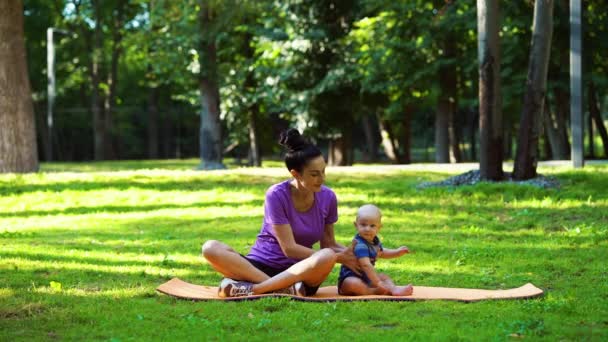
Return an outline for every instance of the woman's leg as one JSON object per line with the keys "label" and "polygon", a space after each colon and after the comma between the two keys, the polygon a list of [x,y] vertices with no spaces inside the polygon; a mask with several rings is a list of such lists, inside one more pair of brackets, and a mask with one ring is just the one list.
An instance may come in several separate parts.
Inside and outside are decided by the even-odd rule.
{"label": "woman's leg", "polygon": [[226,277],[229,278],[246,281],[253,283],[260,283],[270,278],[266,274],[255,267],[232,248],[221,242],[214,240],[209,240],[202,245],[202,254],[214,269]]}
{"label": "woman's leg", "polygon": [[301,281],[310,286],[318,286],[324,281],[332,270],[337,260],[337,256],[333,250],[327,248],[318,251],[308,258],[301,261],[293,265],[284,271],[271,278],[256,283],[253,287],[254,294],[261,294],[285,288],[292,285],[297,282]]}

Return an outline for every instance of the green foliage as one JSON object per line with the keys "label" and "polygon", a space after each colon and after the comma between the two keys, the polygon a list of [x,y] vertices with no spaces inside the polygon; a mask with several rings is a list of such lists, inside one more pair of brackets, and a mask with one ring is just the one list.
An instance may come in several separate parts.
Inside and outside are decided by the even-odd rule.
{"label": "green foliage", "polygon": [[[161,117],[167,117],[160,125],[171,131],[160,134],[168,150],[175,151],[176,131],[180,130],[181,149],[188,157],[197,155],[198,114],[200,110],[199,76],[210,68],[200,65],[200,41],[207,40],[216,44],[223,130],[227,132],[224,147],[238,144],[247,150],[249,117],[253,111],[258,115],[263,153],[269,155],[275,152],[276,131],[286,126],[298,126],[316,139],[325,139],[338,133],[358,130],[360,117],[378,114],[393,125],[396,137],[405,134],[402,123],[406,114],[412,117],[414,148],[426,147],[433,134],[434,115],[441,92],[439,77],[443,70],[453,70],[457,77],[456,99],[458,114],[476,111],[478,92],[476,7],[474,2],[427,0],[278,1],[120,0],[45,1],[24,0],[26,44],[41,147],[47,142],[44,136],[46,105],[46,28],[55,27],[77,33],[77,37],[61,35],[56,36],[57,114],[55,122],[58,157],[67,160],[86,160],[92,157],[91,91],[91,64],[93,56],[101,57],[101,74],[108,75],[113,49],[112,37],[117,33],[121,38],[115,120],[117,145],[121,146],[118,158],[146,158],[150,97],[156,97]],[[505,131],[516,132],[521,110],[531,39],[532,4],[528,1],[501,2],[501,78]],[[605,1],[593,0],[584,3],[585,80],[594,80],[601,103],[605,108],[608,66],[605,57],[608,17]],[[549,102],[555,107],[554,89],[568,90],[568,67],[569,27],[567,1],[556,1],[548,89]],[[213,19],[203,28],[197,18],[202,5],[210,6]],[[103,37],[100,51],[93,51],[93,32],[98,20]],[[105,75],[98,86],[105,97],[111,86]],[[458,125],[474,131],[475,124],[457,117]],[[455,53],[447,55],[446,43],[454,43]],[[94,4],[99,4],[99,15],[95,15]],[[122,7],[122,18],[116,15]]]}
{"label": "green foliage", "polygon": [[[407,302],[302,303],[279,299],[234,303],[180,301],[154,291],[159,284],[175,276],[199,284],[217,284],[221,278],[200,256],[201,243],[211,238],[223,241],[246,254],[261,226],[265,188],[289,176],[280,162],[266,162],[270,168],[238,169],[200,173],[192,170],[198,163],[197,159],[167,161],[42,164],[43,174],[0,176],[0,340],[86,340],[267,340],[281,335],[306,340],[334,340],[367,338],[421,340],[502,340],[513,338],[552,340],[606,340],[608,333],[605,318],[608,313],[606,253],[608,249],[606,180],[608,169],[604,166],[589,166],[582,170],[542,168],[538,171],[554,176],[563,184],[560,189],[547,190],[528,186],[486,183],[466,187],[417,190],[416,185],[422,181],[436,181],[452,174],[411,168],[365,167],[328,169],[327,184],[338,194],[340,218],[335,227],[338,241],[346,244],[355,232],[351,222],[359,205],[370,202],[379,205],[383,212],[382,242],[387,246],[406,245],[415,252],[398,259],[379,261],[377,266],[400,283],[412,283],[416,285],[497,289],[516,287],[530,281],[545,290],[545,297],[531,300],[489,301],[470,304],[443,301]],[[333,285],[337,280],[337,267],[324,284]]]}

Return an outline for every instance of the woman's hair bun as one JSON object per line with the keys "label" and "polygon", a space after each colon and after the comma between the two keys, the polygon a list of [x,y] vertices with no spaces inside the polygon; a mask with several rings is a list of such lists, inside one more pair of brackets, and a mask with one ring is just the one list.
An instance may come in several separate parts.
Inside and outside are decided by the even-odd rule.
{"label": "woman's hair bun", "polygon": [[306,147],[309,143],[300,133],[297,129],[292,128],[282,132],[280,136],[279,144],[287,148],[288,152],[293,152],[298,151]]}

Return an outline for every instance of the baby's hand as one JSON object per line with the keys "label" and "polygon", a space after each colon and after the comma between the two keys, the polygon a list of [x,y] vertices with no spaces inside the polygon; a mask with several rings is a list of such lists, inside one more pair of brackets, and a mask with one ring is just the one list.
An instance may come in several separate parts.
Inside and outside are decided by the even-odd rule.
{"label": "baby's hand", "polygon": [[397,249],[397,251],[399,256],[401,256],[405,254],[410,253],[410,252],[409,248],[405,246],[402,246]]}

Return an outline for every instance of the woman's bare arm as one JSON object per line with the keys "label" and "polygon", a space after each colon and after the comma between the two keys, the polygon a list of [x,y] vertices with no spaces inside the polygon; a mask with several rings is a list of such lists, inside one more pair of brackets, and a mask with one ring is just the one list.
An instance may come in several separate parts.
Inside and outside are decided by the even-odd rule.
{"label": "woman's bare arm", "polygon": [[281,248],[283,252],[287,257],[292,258],[297,260],[301,260],[305,259],[309,257],[315,252],[313,249],[300,245],[296,243],[294,238],[292,229],[289,224],[285,224],[281,225],[272,225],[276,237]]}

